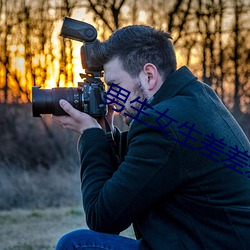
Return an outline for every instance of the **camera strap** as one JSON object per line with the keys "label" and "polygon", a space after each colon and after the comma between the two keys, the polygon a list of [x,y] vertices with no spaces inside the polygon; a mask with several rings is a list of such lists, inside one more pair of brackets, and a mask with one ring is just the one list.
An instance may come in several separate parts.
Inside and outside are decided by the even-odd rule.
{"label": "camera strap", "polygon": [[109,141],[115,144],[113,134],[111,130],[110,126],[107,120],[105,115],[103,116],[105,123],[106,134],[108,141]]}
{"label": "camera strap", "polygon": [[120,161],[118,155],[116,153],[116,145],[113,133],[109,124],[106,117],[106,111],[105,106],[101,101],[101,97],[100,92],[95,89],[94,91],[96,99],[99,104],[99,107],[101,111],[101,113],[105,123],[106,137],[110,145],[112,154],[113,154],[113,159],[115,159],[115,163],[118,167]]}
{"label": "camera strap", "polygon": [[110,126],[106,118],[105,107],[105,106],[101,101],[101,97],[100,92],[96,89],[94,89],[95,97],[98,103],[99,103],[99,107],[101,111],[102,117],[104,118],[105,124],[106,135],[108,140],[111,144],[112,147],[115,148],[115,143],[112,131],[111,130]]}

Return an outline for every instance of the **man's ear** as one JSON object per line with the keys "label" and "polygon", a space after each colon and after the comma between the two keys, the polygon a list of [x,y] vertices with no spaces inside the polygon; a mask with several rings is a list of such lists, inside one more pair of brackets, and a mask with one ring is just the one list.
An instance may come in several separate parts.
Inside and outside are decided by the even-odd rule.
{"label": "man's ear", "polygon": [[144,65],[143,71],[147,79],[146,80],[148,84],[148,90],[153,90],[156,86],[159,79],[159,73],[155,65],[150,63],[148,63]]}

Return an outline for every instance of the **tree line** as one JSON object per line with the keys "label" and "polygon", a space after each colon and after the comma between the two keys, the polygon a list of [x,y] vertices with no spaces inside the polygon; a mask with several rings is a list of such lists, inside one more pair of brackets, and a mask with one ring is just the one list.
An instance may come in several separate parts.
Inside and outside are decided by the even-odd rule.
{"label": "tree line", "polygon": [[248,0],[172,0],[168,1],[160,0],[109,0],[105,1],[93,0],[65,0],[57,1],[47,0],[41,1],[21,0],[17,1],[11,0],[0,0],[0,32],[1,36],[0,45],[0,103],[21,102],[26,102],[30,100],[31,87],[37,85],[48,86],[52,75],[55,86],[72,86],[74,82],[74,45],[71,40],[60,39],[58,28],[61,21],[64,16],[75,18],[76,13],[82,13],[76,18],[86,22],[86,16],[91,17],[93,24],[97,29],[100,41],[106,38],[117,29],[130,24],[147,24],[171,33],[178,57],[179,65],[185,64],[190,67],[199,78],[213,88],[232,112],[237,116],[250,113],[250,92],[249,69],[250,54],[249,35],[250,25],[249,21],[250,13],[250,4]]}

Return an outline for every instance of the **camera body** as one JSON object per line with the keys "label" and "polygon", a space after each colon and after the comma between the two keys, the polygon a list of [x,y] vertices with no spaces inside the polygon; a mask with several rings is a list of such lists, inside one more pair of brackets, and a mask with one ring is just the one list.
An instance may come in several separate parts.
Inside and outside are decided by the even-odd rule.
{"label": "camera body", "polygon": [[78,89],[80,93],[79,99],[75,96],[74,104],[76,105],[75,108],[94,117],[100,117],[106,114],[106,107],[104,98],[106,95],[106,91],[104,90],[103,83],[100,81],[99,83],[91,82],[92,83],[87,82],[83,82],[79,87]]}
{"label": "camera body", "polygon": [[64,115],[69,115],[60,107],[59,103],[60,99],[64,99],[68,101],[74,108],[80,111],[88,114],[96,118],[104,116],[106,114],[107,108],[104,102],[104,96],[106,95],[106,91],[104,90],[103,83],[100,81],[99,83],[91,82],[92,83],[86,82],[80,83],[79,88],[62,88],[42,89],[38,86],[32,87],[33,97],[33,102],[32,100],[33,108],[33,117],[39,117],[43,114]]}
{"label": "camera body", "polygon": [[90,24],[65,17],[63,23],[60,36],[83,42],[81,49],[81,58],[82,66],[85,70],[86,74],[80,74],[83,82],[78,83],[78,88],[62,88],[40,89],[40,86],[36,86],[32,87],[32,101],[33,117],[39,117],[43,114],[64,115],[68,114],[60,107],[59,102],[60,99],[65,99],[75,108],[96,118],[105,116],[107,109],[107,105],[104,104],[106,94],[103,82],[100,79],[102,75],[103,67],[102,65],[93,65],[90,59],[90,53],[96,41],[97,33],[96,29]]}

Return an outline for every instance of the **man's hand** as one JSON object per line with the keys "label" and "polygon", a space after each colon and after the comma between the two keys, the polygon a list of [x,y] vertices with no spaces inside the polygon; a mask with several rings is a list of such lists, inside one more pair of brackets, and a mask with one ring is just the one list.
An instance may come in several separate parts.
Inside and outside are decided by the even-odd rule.
{"label": "man's hand", "polygon": [[[69,114],[69,116],[52,116],[53,120],[60,124],[61,125],[65,128],[72,130],[78,133],[82,134],[84,130],[91,128],[101,128],[105,131],[105,125],[104,118],[99,118],[98,121],[89,115],[85,113],[81,112],[73,107],[70,103],[65,100],[60,100],[59,103],[62,108],[65,112]],[[112,110],[113,106],[109,106],[108,109],[107,120],[110,125],[111,130],[113,131],[114,129],[113,123],[114,111]]]}
{"label": "man's hand", "polygon": [[91,128],[101,128],[100,124],[94,118],[89,115],[85,113],[81,112],[73,107],[70,103],[65,100],[60,100],[59,103],[62,108],[65,112],[69,114],[69,116],[54,116],[52,117],[54,121],[55,121],[61,125],[65,128],[72,130],[78,133],[82,134],[84,130]]}

